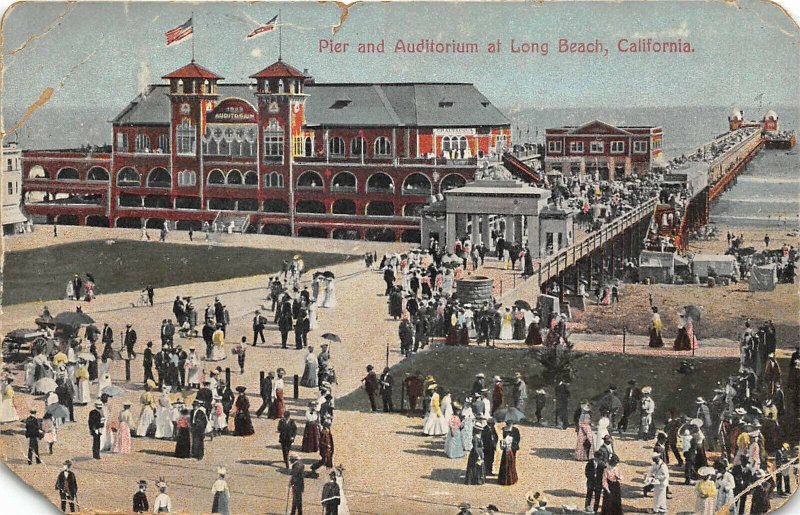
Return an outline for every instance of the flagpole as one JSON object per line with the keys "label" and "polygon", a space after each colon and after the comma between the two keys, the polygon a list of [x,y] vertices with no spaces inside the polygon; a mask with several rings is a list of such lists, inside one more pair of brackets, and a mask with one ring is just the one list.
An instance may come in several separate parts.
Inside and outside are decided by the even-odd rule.
{"label": "flagpole", "polygon": [[194,29],[194,14],[192,11],[191,16],[192,31],[191,44],[191,55],[192,53],[191,62],[194,63],[195,61],[195,47],[194,42],[195,38]]}
{"label": "flagpole", "polygon": [[278,21],[279,35],[279,59],[277,60],[281,61],[282,59],[282,19],[281,10],[279,9]]}

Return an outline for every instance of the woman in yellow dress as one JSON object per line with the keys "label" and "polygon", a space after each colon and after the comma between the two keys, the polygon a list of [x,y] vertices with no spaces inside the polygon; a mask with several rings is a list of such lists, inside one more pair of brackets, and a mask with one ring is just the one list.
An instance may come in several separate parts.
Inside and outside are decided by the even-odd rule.
{"label": "woman in yellow dress", "polygon": [[696,484],[695,488],[697,496],[695,507],[695,515],[715,515],[717,489],[714,481],[715,471],[712,467],[701,467],[698,471],[698,475],[701,479]]}
{"label": "woman in yellow dress", "polygon": [[224,345],[225,345],[225,340],[224,342],[225,335],[220,325],[212,335],[212,341],[213,345],[211,355],[211,361],[223,361],[226,357]]}
{"label": "woman in yellow dress", "polygon": [[14,392],[11,383],[11,379],[9,378],[1,385],[0,390],[2,400],[0,403],[0,423],[7,423],[19,421],[19,416],[15,408],[13,400],[14,398]]}
{"label": "woman in yellow dress", "polygon": [[90,388],[90,380],[89,382],[90,375],[85,360],[81,360],[79,368],[75,372],[74,376],[77,384],[77,393],[74,404],[79,405],[86,405],[91,401]]}

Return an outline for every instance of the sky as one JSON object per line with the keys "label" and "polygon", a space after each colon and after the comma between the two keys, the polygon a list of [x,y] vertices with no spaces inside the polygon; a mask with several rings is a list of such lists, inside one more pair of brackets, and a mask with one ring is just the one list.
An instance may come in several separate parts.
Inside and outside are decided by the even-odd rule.
{"label": "sky", "polygon": [[[186,21],[194,13],[195,60],[231,82],[247,82],[249,77],[278,58],[278,34],[274,32],[247,42],[244,36],[260,22],[265,22],[282,10],[282,58],[301,70],[307,68],[318,82],[381,82],[436,81],[473,82],[494,104],[510,112],[526,108],[702,105],[729,106],[748,104],[762,92],[764,105],[797,105],[800,94],[800,30],[779,8],[766,2],[740,0],[737,5],[702,1],[495,3],[372,3],[355,5],[336,36],[330,28],[339,21],[340,8],[328,3],[175,3],[131,2],[65,4],[56,2],[19,4],[8,14],[4,29],[5,47],[4,110],[23,111],[49,86],[55,89],[45,108],[69,107],[122,108],[148,83],[162,83],[160,77],[190,62],[191,42],[165,48],[164,32]],[[418,42],[421,38],[447,42],[452,40],[478,43],[479,54],[400,54],[393,52],[396,41]],[[690,41],[694,53],[621,53],[616,50],[618,38],[647,38]],[[561,37],[575,42],[600,40],[609,51],[607,56],[559,53],[556,48]],[[509,53],[511,38],[518,42],[550,42],[549,55]],[[354,48],[358,42],[377,42],[384,39],[386,54],[358,54]],[[320,38],[351,44],[348,53],[319,52]],[[487,53],[487,44],[500,39],[501,53]],[[14,53],[27,40],[24,49]]]}

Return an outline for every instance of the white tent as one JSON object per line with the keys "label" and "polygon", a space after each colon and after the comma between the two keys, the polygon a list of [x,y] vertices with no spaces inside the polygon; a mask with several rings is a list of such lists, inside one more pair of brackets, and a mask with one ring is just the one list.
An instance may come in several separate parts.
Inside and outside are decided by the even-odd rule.
{"label": "white tent", "polygon": [[709,277],[711,271],[715,272],[717,276],[727,276],[731,277],[736,275],[737,269],[736,258],[731,255],[698,254],[693,257],[693,273],[701,278],[705,278]]}

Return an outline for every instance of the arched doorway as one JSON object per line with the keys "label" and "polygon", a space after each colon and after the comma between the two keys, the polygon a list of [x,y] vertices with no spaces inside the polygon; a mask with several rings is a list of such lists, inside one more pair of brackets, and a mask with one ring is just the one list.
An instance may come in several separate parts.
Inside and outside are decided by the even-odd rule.
{"label": "arched doorway", "polygon": [[326,212],[324,203],[320,201],[314,200],[299,200],[296,205],[296,213],[317,214],[323,214]]}
{"label": "arched doorway", "polygon": [[142,228],[142,221],[140,218],[128,217],[121,217],[116,219],[116,227],[121,228]]}
{"label": "arched doorway", "polygon": [[365,231],[365,240],[372,241],[391,242],[395,241],[395,231],[391,229],[383,228],[370,228]]}
{"label": "arched doorway", "polygon": [[56,223],[59,225],[79,225],[79,219],[77,215],[66,214],[60,215],[56,218]]}
{"label": "arched doorway", "polygon": [[308,227],[302,227],[298,229],[298,237],[323,238],[327,238],[327,230],[322,227],[306,226]]}
{"label": "arched doorway", "polygon": [[420,173],[413,173],[406,178],[403,184],[402,193],[410,195],[431,195],[432,191],[432,185],[428,177]]}
{"label": "arched doorway", "polygon": [[79,180],[79,172],[75,168],[67,167],[58,171],[57,178],[59,180]]}
{"label": "arched doorway", "polygon": [[155,168],[149,172],[147,179],[147,187],[164,188],[171,188],[171,177],[169,173],[166,169],[162,168]]}
{"label": "arched doorway", "polygon": [[387,201],[372,201],[367,205],[366,212],[367,215],[376,216],[394,216],[394,203]]}
{"label": "arched doorway", "polygon": [[93,227],[109,227],[109,221],[108,217],[100,215],[91,215],[86,217],[86,225]]}
{"label": "arched doorway", "polygon": [[352,229],[342,228],[338,228],[333,230],[331,236],[333,239],[356,240],[360,238],[358,230]]}
{"label": "arched doorway", "polygon": [[366,192],[389,193],[394,193],[394,183],[391,177],[385,173],[381,172],[377,172],[368,178]]}
{"label": "arched doorway", "polygon": [[356,205],[354,201],[347,199],[339,199],[333,202],[332,209],[332,214],[355,215],[356,213]]}
{"label": "arched doorway", "polygon": [[466,180],[462,176],[458,174],[453,173],[444,177],[440,183],[440,192],[445,192],[452,189],[464,186],[466,184]]}
{"label": "arched doorway", "polygon": [[267,223],[262,226],[261,232],[268,235],[289,236],[291,235],[291,231],[290,226],[286,224]]}
{"label": "arched doorway", "polygon": [[105,168],[101,167],[92,167],[87,174],[87,180],[92,181],[101,181],[105,182],[109,180],[109,174]]}

